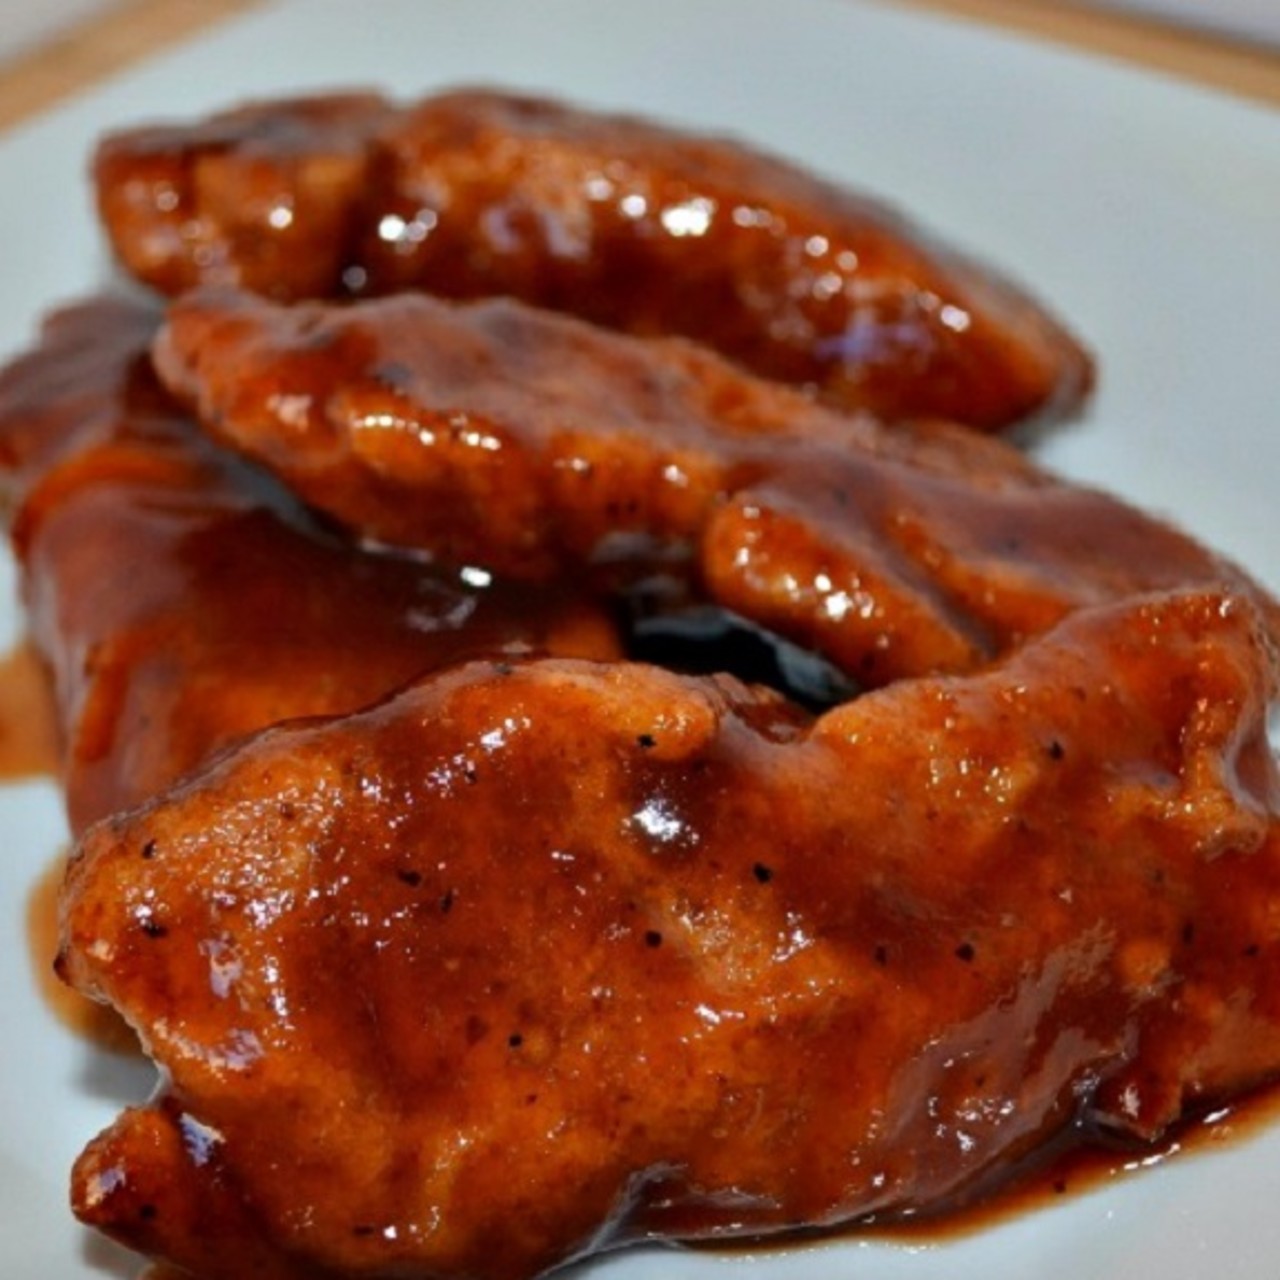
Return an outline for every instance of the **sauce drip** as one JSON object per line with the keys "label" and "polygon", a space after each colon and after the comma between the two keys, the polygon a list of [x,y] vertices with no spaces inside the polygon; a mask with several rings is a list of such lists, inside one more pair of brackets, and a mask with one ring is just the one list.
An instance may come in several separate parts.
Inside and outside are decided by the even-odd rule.
{"label": "sauce drip", "polygon": [[56,773],[58,765],[58,737],[54,706],[46,674],[38,656],[30,645],[24,642],[0,659],[0,781],[11,781]]}

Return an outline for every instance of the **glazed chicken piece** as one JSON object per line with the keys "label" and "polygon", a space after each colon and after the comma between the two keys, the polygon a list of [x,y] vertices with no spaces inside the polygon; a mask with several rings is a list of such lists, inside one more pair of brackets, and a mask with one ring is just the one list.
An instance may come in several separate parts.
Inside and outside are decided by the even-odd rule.
{"label": "glazed chicken piece", "polygon": [[361,233],[361,207],[370,176],[370,148],[380,126],[395,114],[389,102],[375,94],[343,93],[222,112],[206,122],[188,127],[143,127],[104,137],[92,162],[99,214],[113,247],[125,267],[144,283],[173,295],[202,280],[233,281],[282,297],[328,296],[340,292],[354,237]]}
{"label": "glazed chicken piece", "polygon": [[275,304],[247,292],[209,288],[173,303],[154,350],[158,372],[215,437],[271,468],[302,498],[366,537],[423,549],[449,563],[477,563],[534,580],[565,574],[611,580],[682,571],[714,601],[826,656],[865,686],[926,672],[970,670],[997,657],[1081,606],[1191,583],[1249,588],[1242,573],[1182,534],[1110,497],[1054,479],[1004,443],[941,422],[886,428],[870,417],[841,414],[681,340],[635,339],[504,299],[457,305],[414,293],[353,304]]}
{"label": "glazed chicken piece", "polygon": [[1063,326],[1016,288],[930,239],[892,211],[734,141],[689,134],[633,118],[592,113],[555,102],[495,92],[459,90],[403,107],[360,94],[255,103],[194,124],[145,127],[113,135],[101,143],[94,166],[100,212],[120,259],[137,277],[170,294],[200,283],[237,284],[284,300],[422,289],[454,298],[506,294],[634,333],[693,336],[761,374],[810,387],[839,405],[869,410],[890,419],[936,414],[989,430],[1074,409],[1091,385],[1091,361]]}
{"label": "glazed chicken piece", "polygon": [[1265,735],[1269,650],[1250,600],[1211,592],[1153,596],[1081,612],[988,673],[899,683],[806,722],[776,696],[723,678],[683,677],[645,666],[552,660],[472,664],[430,677],[382,707],[347,719],[268,732],[152,806],[97,826],[85,841],[68,883],[62,964],[75,986],[120,1008],[164,1069],[165,1090],[94,1141],[73,1174],[76,1212],[130,1245],[210,1280],[356,1278],[523,1280],[572,1257],[637,1239],[739,1237],[953,1205],[995,1182],[1062,1130],[1148,1142],[1184,1113],[1270,1079],[1280,1067],[1280,791]]}
{"label": "glazed chicken piece", "polygon": [[563,589],[542,592],[497,585],[480,591],[455,574],[399,557],[361,553],[324,530],[272,481],[214,448],[156,382],[146,352],[159,318],[151,307],[101,298],[53,316],[37,348],[0,375],[0,467],[16,509],[14,530],[33,636],[54,673],[64,739],[67,800],[73,828],[142,801],[244,734],[288,718],[353,710],[388,694],[422,672],[475,654],[547,652],[594,657],[617,656],[617,641],[602,612]]}

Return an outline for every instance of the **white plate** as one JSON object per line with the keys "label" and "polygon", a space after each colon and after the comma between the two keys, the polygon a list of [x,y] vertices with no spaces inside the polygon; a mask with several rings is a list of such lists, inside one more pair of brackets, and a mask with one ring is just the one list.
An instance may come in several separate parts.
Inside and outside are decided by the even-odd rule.
{"label": "white plate", "polygon": [[[213,108],[245,94],[361,81],[409,94],[457,81],[502,82],[736,131],[902,203],[935,228],[1027,280],[1085,333],[1102,357],[1103,385],[1090,418],[1042,442],[1051,464],[1167,513],[1280,586],[1280,565],[1272,535],[1280,451],[1280,114],[983,30],[847,0],[541,0],[381,0],[374,4],[298,0],[235,24],[54,113],[0,144],[1,352],[25,344],[42,309],[104,281],[109,269],[89,212],[83,165],[93,135],[109,124]],[[1186,1157],[973,1236],[929,1246],[847,1241],[811,1249],[708,1256],[636,1250],[590,1266],[591,1280],[747,1280],[847,1276],[868,1280],[1100,1280],[1145,1275],[1195,1280],[1274,1280],[1280,1271],[1280,1127]],[[44,784],[0,790],[0,939],[0,1271],[7,1280],[90,1280],[133,1275],[133,1266],[73,1226],[64,1204],[67,1167],[83,1141],[149,1088],[149,1071],[96,1053],[58,1025],[34,994],[22,920],[30,887],[65,841],[56,795]],[[1,580],[8,632],[16,629],[11,589]]]}

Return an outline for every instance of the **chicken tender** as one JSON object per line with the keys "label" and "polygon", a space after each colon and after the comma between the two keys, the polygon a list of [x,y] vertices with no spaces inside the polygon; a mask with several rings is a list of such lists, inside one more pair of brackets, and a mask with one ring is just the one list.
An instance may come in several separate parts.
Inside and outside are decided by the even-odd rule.
{"label": "chicken tender", "polygon": [[828,400],[893,419],[935,414],[989,430],[1072,411],[1090,388],[1093,362],[1066,328],[1014,286],[938,243],[887,208],[737,142],[515,94],[467,89],[400,106],[367,94],[256,102],[197,123],[134,128],[104,139],[93,164],[101,215],[120,260],[139,278],[169,294],[203,283],[236,284],[285,300],[421,290],[456,298],[505,294],[638,334],[680,334],[698,339],[761,374],[812,388]]}
{"label": "chicken tender", "polygon": [[1085,605],[1193,583],[1249,589],[1274,618],[1275,606],[1238,570],[1181,533],[1112,497],[1056,479],[1005,443],[941,422],[887,429],[875,419],[838,413],[681,340],[634,339],[504,299],[459,305],[411,294],[352,304],[275,304],[243,291],[208,289],[174,303],[154,349],[158,371],[215,437],[270,468],[305,500],[366,538],[423,549],[445,563],[477,563],[530,579],[635,578],[658,572],[683,573],[713,600],[825,655],[865,686],[929,672],[974,670]]}
{"label": "chicken tender", "polygon": [[95,1140],[74,1170],[76,1212],[129,1245],[213,1280],[378,1276],[525,1280],[563,1261],[636,1239],[733,1239],[953,1205],[1007,1175],[1032,1148],[1065,1131],[1147,1143],[1185,1113],[1271,1079],[1280,1067],[1280,790],[1265,736],[1267,651],[1255,610],[1245,598],[1193,593],[1155,596],[1080,613],[986,674],[898,683],[807,722],[772,693],[642,666],[551,660],[471,664],[429,677],[382,707],[346,719],[266,732],[196,780],[88,834],[68,881],[61,965],[79,989],[119,1007],[164,1070],[165,1089]]}

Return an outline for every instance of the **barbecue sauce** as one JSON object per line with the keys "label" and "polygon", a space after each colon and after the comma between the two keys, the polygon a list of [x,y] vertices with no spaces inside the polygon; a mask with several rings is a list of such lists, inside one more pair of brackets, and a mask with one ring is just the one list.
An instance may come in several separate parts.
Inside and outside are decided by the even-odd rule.
{"label": "barbecue sauce", "polygon": [[46,673],[31,645],[22,643],[0,659],[0,781],[6,782],[55,774],[58,762],[56,719]]}
{"label": "barbecue sauce", "polygon": [[55,972],[54,961],[58,948],[58,898],[65,867],[65,854],[59,853],[35,882],[28,897],[26,919],[30,961],[38,992],[47,1009],[67,1028],[97,1048],[114,1054],[131,1054],[140,1052],[136,1036],[114,1009],[90,1000],[62,982]]}

